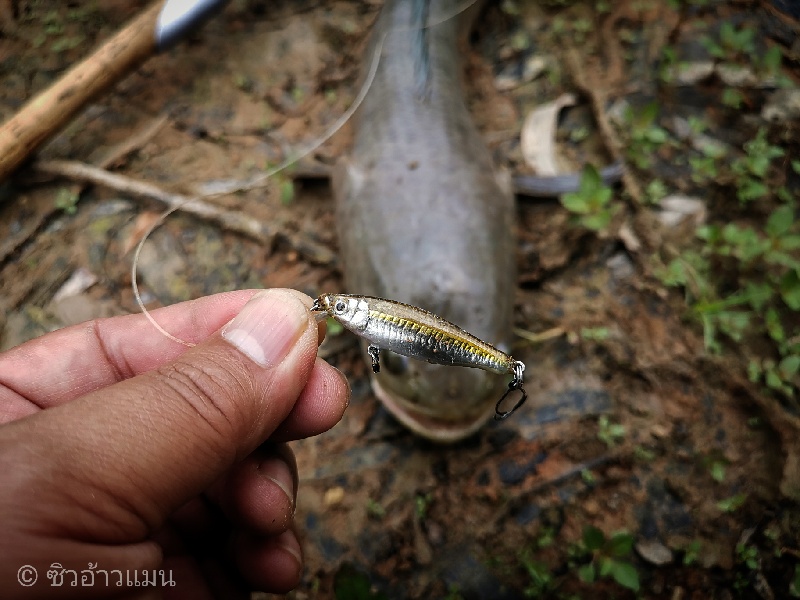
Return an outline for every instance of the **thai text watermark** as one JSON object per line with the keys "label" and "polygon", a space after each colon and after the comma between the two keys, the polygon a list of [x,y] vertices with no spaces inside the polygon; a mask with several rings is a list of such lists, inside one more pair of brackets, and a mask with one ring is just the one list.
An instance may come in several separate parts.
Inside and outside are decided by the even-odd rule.
{"label": "thai text watermark", "polygon": [[[88,567],[79,571],[74,569],[66,569],[59,563],[52,563],[45,574],[46,579],[51,587],[69,586],[74,587],[114,586],[119,587],[169,587],[177,585],[173,579],[172,570],[124,570],[116,569],[110,570],[98,569],[98,563],[88,563]],[[32,565],[24,565],[18,569],[18,581],[21,586],[30,587],[36,584],[39,579],[39,573]]]}

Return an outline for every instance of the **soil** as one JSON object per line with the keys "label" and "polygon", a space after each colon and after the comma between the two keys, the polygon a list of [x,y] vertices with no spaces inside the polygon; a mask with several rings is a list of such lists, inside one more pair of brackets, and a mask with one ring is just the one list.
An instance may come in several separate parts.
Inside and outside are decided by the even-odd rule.
{"label": "soil", "polygon": [[[513,354],[526,362],[530,400],[518,413],[456,445],[440,446],[421,440],[396,423],[375,399],[354,337],[332,334],[321,352],[351,379],[353,400],[342,422],[326,434],[294,444],[301,476],[297,518],[307,559],[303,582],[290,598],[788,598],[800,594],[800,451],[797,413],[748,380],[746,353],[731,343],[720,356],[706,351],[702,329],[690,318],[680,289],[665,287],[653,274],[652,257],[693,243],[691,226],[662,224],[658,207],[635,197],[657,176],[673,191],[700,199],[708,222],[760,218],[740,210],[720,186],[705,189],[692,185],[678,147],[656,149],[648,168],[632,167],[614,195],[622,209],[600,235],[581,228],[558,202],[518,198],[516,327],[524,333],[558,329],[564,334],[533,344],[520,337]],[[235,2],[178,47],[149,61],[93,104],[39,153],[39,159],[72,159],[106,168],[180,194],[192,194],[202,185],[254,177],[318,136],[353,103],[370,25],[380,9],[378,0]],[[724,108],[718,99],[726,85],[714,74],[692,81],[664,82],[658,70],[668,43],[692,55],[703,35],[727,22],[752,22],[783,54],[782,73],[796,88],[800,75],[796,22],[780,2],[665,3],[618,0],[605,13],[581,4],[506,2],[486,7],[475,28],[466,67],[469,104],[499,166],[518,174],[527,170],[518,142],[523,120],[532,109],[566,91],[579,92],[578,105],[563,112],[557,139],[561,168],[576,171],[586,159],[605,165],[626,133],[619,107],[657,101],[663,127],[695,114],[710,119],[713,136],[740,147],[776,91],[768,84],[746,85],[739,109]],[[130,273],[132,249],[165,207],[125,192],[48,176],[26,167],[0,186],[0,347],[7,349],[46,332],[95,317],[136,312]],[[353,135],[349,124],[310,156],[258,189],[212,199],[215,205],[276,227],[269,240],[254,241],[219,224],[176,212],[149,237],[139,265],[140,283],[148,308],[235,288],[292,287],[312,295],[342,288],[328,170],[348,149]],[[145,7],[144,1],[66,2],[0,2],[0,119],[4,120]],[[797,158],[800,120],[797,109],[767,127]],[[634,547],[586,549],[589,525],[606,534],[627,530]],[[615,582],[611,561],[632,565],[641,584],[638,594]],[[565,43],[558,28],[588,23]],[[585,582],[588,564],[599,566],[595,582]],[[598,104],[610,121],[598,123]]]}

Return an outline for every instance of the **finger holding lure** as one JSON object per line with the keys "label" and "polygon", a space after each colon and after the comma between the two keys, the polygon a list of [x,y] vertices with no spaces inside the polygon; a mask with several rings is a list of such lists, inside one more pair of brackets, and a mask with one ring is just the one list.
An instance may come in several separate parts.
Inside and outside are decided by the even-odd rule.
{"label": "finger holding lure", "polygon": [[[524,364],[446,320],[421,308],[398,302],[374,297],[344,294],[322,294],[315,300],[311,310],[330,316],[347,329],[369,342],[368,352],[371,359],[373,372],[380,371],[379,352],[384,349],[409,357],[437,364],[478,368],[498,374],[511,374],[513,378],[505,392],[496,405],[495,420],[501,420],[511,415],[527,400],[527,394],[523,387]],[[511,409],[507,411],[501,410],[501,406],[510,393],[516,390],[521,393],[521,397]]]}

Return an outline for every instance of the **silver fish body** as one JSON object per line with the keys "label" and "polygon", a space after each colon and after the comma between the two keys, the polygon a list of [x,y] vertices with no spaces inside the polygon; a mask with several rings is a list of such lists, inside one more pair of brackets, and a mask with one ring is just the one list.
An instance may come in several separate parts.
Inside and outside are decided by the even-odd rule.
{"label": "silver fish body", "polygon": [[316,300],[315,309],[323,310],[349,330],[363,338],[376,347],[434,364],[478,368],[495,374],[514,374],[517,362],[510,356],[452,323],[428,311],[402,303],[374,297],[342,294],[323,294]]}
{"label": "silver fish body", "polygon": [[[423,308],[465,328],[500,349],[510,345],[515,280],[514,203],[509,180],[497,174],[489,152],[469,114],[461,84],[460,45],[464,28],[455,18],[421,30],[422,25],[444,14],[452,14],[460,3],[453,0],[432,1],[427,11],[419,11],[421,0],[388,0],[374,30],[372,49],[385,36],[381,60],[371,88],[355,118],[355,138],[351,158],[337,166],[334,176],[338,235],[347,291],[387,298]],[[411,361],[388,353],[381,359],[385,368],[373,377],[373,388],[387,409],[412,430],[435,441],[456,441],[474,432],[490,417],[503,379],[485,371]]]}

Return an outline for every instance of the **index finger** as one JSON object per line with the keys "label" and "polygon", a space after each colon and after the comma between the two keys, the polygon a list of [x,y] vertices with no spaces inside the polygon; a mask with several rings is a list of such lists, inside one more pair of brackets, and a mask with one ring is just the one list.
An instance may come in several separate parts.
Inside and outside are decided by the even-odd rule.
{"label": "index finger", "polygon": [[[167,338],[152,325],[142,313],[90,321],[60,330],[27,342],[0,355],[0,423],[16,419],[41,409],[63,404],[88,393],[158,367],[175,359],[186,351],[187,347]],[[178,338],[194,344],[199,343],[218,330],[236,315],[257,290],[242,290],[213,295],[155,310],[150,313],[162,327]],[[310,308],[312,301],[307,295],[292,290]],[[324,321],[318,336],[321,342],[324,335]]]}

